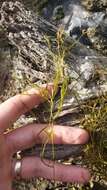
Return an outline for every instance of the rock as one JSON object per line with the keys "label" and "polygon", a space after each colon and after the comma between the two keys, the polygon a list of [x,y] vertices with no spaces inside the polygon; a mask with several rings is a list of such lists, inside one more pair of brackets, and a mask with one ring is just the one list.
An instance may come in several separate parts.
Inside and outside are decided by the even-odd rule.
{"label": "rock", "polygon": [[[49,21],[54,23],[55,24],[60,26],[61,24],[65,29],[66,33],[73,37],[76,40],[85,45],[95,49],[99,50],[102,54],[107,55],[107,50],[106,52],[107,46],[107,37],[106,33],[107,25],[107,14],[106,10],[107,2],[106,0],[99,1],[99,0],[97,2],[92,0],[82,1],[75,0],[59,1],[54,1],[54,2],[51,0],[45,8],[45,12],[43,12],[42,16]],[[54,17],[55,19],[55,14],[57,11],[58,7],[63,7],[63,14],[64,18],[58,19],[57,23],[53,18]],[[95,12],[90,12],[85,9],[83,5],[84,3],[92,5],[92,7],[96,7]],[[89,35],[89,31],[91,31],[94,29],[93,37]],[[102,11],[100,8],[102,8],[102,6],[104,10]]]}
{"label": "rock", "polygon": [[106,32],[107,24],[107,13],[105,12],[100,12],[88,13],[82,6],[77,4],[77,5],[72,6],[72,7],[71,11],[65,13],[65,16],[61,24],[65,26],[65,31],[71,36],[78,41],[78,40],[85,45],[95,49],[99,50],[102,54],[107,55],[107,36],[105,30]]}
{"label": "rock", "polygon": [[[60,145],[55,145],[54,148],[55,153],[55,157],[54,159],[56,160],[65,159],[71,156],[71,154],[74,158],[75,157],[81,154],[82,152],[82,148],[84,148],[80,145],[81,146],[75,145],[64,145],[66,146]],[[26,150],[21,152],[22,156],[40,156],[41,152],[41,145],[38,144],[35,148],[35,145],[32,149],[28,149],[26,152]],[[45,151],[44,158],[49,159],[50,159],[50,156],[52,160],[53,159],[52,146],[48,144],[46,147]],[[57,153],[60,151],[60,154]],[[66,153],[66,154],[64,153],[65,151]]]}
{"label": "rock", "polygon": [[105,0],[82,0],[82,4],[89,10],[94,11],[104,10],[107,6],[107,1]]}
{"label": "rock", "polygon": [[[30,11],[25,10],[23,6],[17,0],[15,3],[11,1],[7,2],[3,2],[0,13],[1,15],[0,26],[4,26],[5,30],[1,28],[1,32],[3,33],[4,37],[1,36],[1,41],[2,39],[4,43],[0,43],[1,46],[3,44],[3,48],[8,52],[9,52],[10,60],[11,64],[13,68],[12,72],[13,74],[13,78],[11,78],[11,83],[9,87],[10,88],[12,88],[10,96],[13,95],[19,91],[19,88],[25,88],[26,84],[27,81],[31,80],[35,80],[33,79],[36,75],[36,77],[35,81],[39,83],[39,82],[42,78],[42,82],[48,81],[47,80],[46,75],[47,77],[46,71],[47,73],[51,66],[50,61],[47,62],[47,52],[43,50],[47,49],[43,41],[43,34],[39,35],[35,26],[37,21],[36,20],[34,21],[32,16],[31,15]],[[21,79],[22,77],[25,82],[26,83],[20,83],[20,77]],[[12,93],[13,91],[13,86],[14,88],[14,94]],[[11,53],[13,53],[12,57],[10,52]],[[27,73],[27,77],[26,79],[26,75]],[[31,51],[29,50],[32,49]],[[30,51],[29,53],[27,52]],[[9,62],[7,65],[8,66]],[[7,71],[7,66],[6,69]],[[11,48],[11,52],[10,51]]]}
{"label": "rock", "polygon": [[91,27],[93,28],[88,28],[87,31],[88,40],[89,38],[91,43],[92,43],[92,47],[96,49],[102,53],[103,55],[107,55],[107,38],[104,31],[105,31],[106,27],[106,25],[105,27],[102,23],[102,25],[99,25],[99,26],[95,28]]}
{"label": "rock", "polygon": [[[43,19],[39,17],[34,15],[30,10],[26,10],[23,5],[17,1],[15,2],[10,1],[8,2],[6,1],[2,4],[0,13],[1,17],[0,25],[5,27],[5,31],[4,29],[3,35],[5,36],[4,40],[4,47],[7,47],[7,50],[10,51],[10,45],[13,52],[13,54],[10,58],[10,62],[12,62],[13,69],[12,72],[13,80],[11,76],[10,91],[16,93],[21,89],[25,88],[29,80],[36,82],[39,84],[44,83],[48,80],[51,81],[53,76],[54,70],[53,64],[49,58],[48,52],[48,48],[44,42],[44,35],[48,35],[52,36],[55,35],[56,27]],[[86,84],[90,84],[90,79],[94,72],[91,68],[93,67],[92,64],[96,65],[100,65],[100,61],[106,67],[106,57],[104,58],[102,57],[94,51],[76,42],[76,47],[74,42],[70,37],[66,37],[66,44],[64,45],[70,44],[74,44],[72,50],[72,51],[66,61],[68,65],[67,73],[71,78],[73,77],[76,81],[79,76],[79,81],[77,89],[78,93],[81,88],[86,87],[84,86],[90,87],[90,85],[88,86]],[[84,72],[82,78],[80,77],[83,67],[84,67]],[[24,80],[24,83],[20,83],[20,79]],[[89,70],[85,69],[88,65]],[[88,58],[88,64],[85,59]],[[101,19],[99,18],[98,24]],[[105,33],[105,30],[102,31]],[[14,91],[13,89],[14,86]]]}
{"label": "rock", "polygon": [[[0,29],[1,27],[0,36],[0,46],[3,57],[0,60],[0,88],[2,100],[6,99],[17,93],[25,91],[25,87],[32,87],[33,81],[37,84],[45,83],[53,80],[54,71],[54,67],[50,58],[49,53],[49,49],[44,41],[44,35],[49,35],[53,40],[53,45],[52,43],[53,51],[56,47],[54,41],[56,35],[57,27],[51,23],[38,16],[32,11],[31,12],[31,7],[27,7],[22,1],[16,1],[6,0],[1,3],[0,16]],[[107,72],[106,74],[107,57],[100,54],[94,49],[89,48],[78,41],[76,41],[68,35],[66,35],[65,43],[65,47],[72,46],[67,57],[65,61],[67,67],[67,71],[65,74],[69,76],[69,80],[68,91],[64,101],[61,113],[58,116],[55,121],[58,124],[68,125],[77,127],[80,126],[80,121],[83,117],[80,107],[82,105],[88,100],[99,97],[99,87],[101,93],[107,93]],[[66,31],[72,31],[78,36],[82,28],[87,30],[95,26],[100,27],[99,31],[99,35],[106,37],[106,12],[97,14],[93,13],[90,19],[90,14],[87,13],[86,10],[81,7],[77,0],[74,0],[70,6],[70,10],[68,10],[70,14],[65,16],[67,22],[63,21]],[[47,105],[41,105],[41,107],[35,108],[33,111],[34,117],[31,121],[42,122],[46,122],[49,116],[49,112],[42,107]],[[57,159],[60,158],[60,159],[65,157],[74,155],[80,152],[79,146],[73,149],[70,145],[70,147],[63,149],[64,147],[57,148]],[[24,124],[32,114],[28,113],[15,124]],[[56,97],[54,112],[56,114],[58,107],[58,102]],[[48,157],[49,158],[52,156],[52,152],[47,149]],[[89,36],[90,31],[88,31],[87,36],[84,38],[88,37],[92,44],[90,34]],[[27,187],[22,183],[20,190]],[[67,7],[68,6],[68,1],[64,1]],[[62,151],[61,156],[58,150]],[[73,23],[73,27],[71,24],[71,19]],[[36,149],[35,150],[31,153],[35,153]],[[86,16],[88,17],[86,22]],[[80,104],[77,104],[79,100]]]}
{"label": "rock", "polygon": [[[6,51],[9,52],[9,62],[6,66],[6,70],[11,61],[12,68],[11,72],[11,76],[6,82],[6,88],[2,92],[2,98],[6,99],[11,96],[21,91],[25,90],[26,86],[33,85],[32,82],[36,82],[36,84],[41,84],[47,82],[52,81],[53,76],[54,72],[54,66],[49,56],[49,51],[47,46],[44,40],[44,35],[52,36],[52,38],[55,38],[56,31],[56,27],[45,20],[44,19],[34,15],[30,10],[25,9],[24,5],[17,1],[14,2],[10,1],[6,1],[2,4],[0,13],[1,15],[0,25],[5,27],[1,29],[4,36],[2,39],[4,39],[3,44],[3,48],[7,48]],[[96,67],[101,65],[106,67],[106,57],[101,57],[96,51],[92,50],[81,44],[76,42],[70,37],[66,35],[66,39],[65,46],[73,45],[70,53],[66,60],[67,68],[67,72],[64,74],[69,75],[70,80],[69,89],[69,94],[64,103],[63,109],[67,109],[71,106],[75,105],[76,100],[74,94],[71,98],[72,85],[76,93],[79,94],[80,99],[83,101],[88,98],[96,95],[97,89],[100,82],[103,85],[105,84],[105,79],[102,83],[100,77],[96,77]],[[106,90],[104,86],[102,88],[105,92]],[[39,122],[42,119],[38,117]],[[4,62],[8,62],[5,59]],[[103,33],[105,34],[105,29]]]}
{"label": "rock", "polygon": [[87,81],[89,81],[92,77],[94,74],[94,65],[87,61],[85,63],[81,65],[80,70],[80,71],[82,74],[83,79]]}
{"label": "rock", "polygon": [[5,89],[7,81],[10,80],[11,76],[12,66],[11,58],[12,60],[12,52],[14,52],[14,48],[13,50],[12,48],[8,42],[7,36],[5,34],[6,31],[5,30],[2,26],[0,29],[0,82],[1,80],[0,85],[0,95],[2,95],[2,91]]}

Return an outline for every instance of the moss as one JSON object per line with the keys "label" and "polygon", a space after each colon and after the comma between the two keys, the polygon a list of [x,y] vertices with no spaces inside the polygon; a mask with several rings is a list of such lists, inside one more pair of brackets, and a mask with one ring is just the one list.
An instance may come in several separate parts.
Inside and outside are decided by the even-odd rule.
{"label": "moss", "polygon": [[84,161],[91,169],[93,171],[98,175],[100,174],[100,178],[104,178],[105,179],[107,175],[107,127],[106,129],[107,123],[107,104],[106,99],[107,101],[107,95],[100,95],[99,98],[92,100],[86,103],[87,104],[83,106],[84,114],[84,118],[81,124],[82,124],[85,129],[87,129],[90,135],[90,143],[87,145],[86,146],[84,157]]}

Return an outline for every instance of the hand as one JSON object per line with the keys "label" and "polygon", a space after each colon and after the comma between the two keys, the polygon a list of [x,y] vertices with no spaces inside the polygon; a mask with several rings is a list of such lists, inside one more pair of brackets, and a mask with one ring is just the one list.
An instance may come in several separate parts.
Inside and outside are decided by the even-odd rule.
{"label": "hand", "polygon": [[[12,190],[12,181],[15,177],[14,168],[15,164],[15,160],[13,160],[13,156],[17,151],[25,149],[30,147],[38,143],[42,143],[46,138],[46,134],[39,132],[47,125],[39,124],[30,124],[14,130],[8,133],[3,133],[8,128],[23,114],[35,106],[40,104],[43,100],[43,97],[41,97],[39,90],[34,90],[29,91],[27,95],[17,95],[9,99],[0,105],[0,190]],[[22,159],[21,177],[24,179],[34,177],[41,177],[49,179],[53,179],[53,168],[48,166],[44,164],[41,158],[35,157],[26,157]],[[54,134],[54,143],[61,144],[84,144],[88,139],[88,133],[82,129],[71,127],[57,126],[53,126]],[[66,166],[62,164],[54,163],[55,174],[54,178],[58,181],[84,183],[90,180],[90,175],[87,169],[79,167],[73,166]],[[50,95],[52,91],[52,86],[50,85],[47,87]],[[53,161],[47,161],[49,164]]]}

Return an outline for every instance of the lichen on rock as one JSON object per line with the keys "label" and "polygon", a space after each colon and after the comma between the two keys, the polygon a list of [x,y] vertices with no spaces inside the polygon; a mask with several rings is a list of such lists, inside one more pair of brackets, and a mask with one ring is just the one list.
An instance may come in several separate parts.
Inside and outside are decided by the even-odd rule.
{"label": "lichen on rock", "polygon": [[82,0],[82,4],[89,10],[94,11],[104,10],[107,6],[107,1],[105,0]]}

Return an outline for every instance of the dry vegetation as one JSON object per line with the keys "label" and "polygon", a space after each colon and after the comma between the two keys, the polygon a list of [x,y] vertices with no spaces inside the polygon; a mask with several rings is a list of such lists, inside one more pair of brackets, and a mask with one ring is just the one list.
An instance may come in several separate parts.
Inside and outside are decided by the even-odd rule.
{"label": "dry vegetation", "polygon": [[[83,117],[81,121],[81,126],[87,130],[89,130],[88,131],[90,135],[90,140],[89,144],[85,146],[84,152],[82,163],[90,168],[93,176],[99,176],[101,180],[102,179],[106,179],[107,177],[107,127],[106,129],[107,121],[107,95],[105,94],[99,89],[99,93],[96,98],[90,99],[83,104],[82,105],[79,99],[77,94],[76,98],[80,108],[83,115]],[[65,30],[61,29],[57,31],[56,40],[54,41],[56,48],[57,46],[56,50],[51,47],[52,43],[53,43],[49,37],[45,36],[44,38],[49,48],[49,55],[51,58],[54,65],[54,74],[53,81],[54,87],[52,95],[48,100],[47,96],[48,96],[46,89],[45,91],[41,91],[41,95],[48,101],[48,110],[49,114],[48,123],[47,127],[40,132],[46,132],[47,136],[46,142],[43,145],[41,154],[41,158],[43,161],[46,146],[50,140],[51,138],[52,146],[52,160],[55,160],[54,145],[53,141],[54,137],[53,130],[53,125],[55,120],[58,116],[62,110],[62,108],[65,96],[66,96],[69,82],[69,78],[65,73],[66,68],[65,64],[65,60],[66,54],[69,50],[65,48],[65,36],[64,31]],[[53,113],[55,103],[55,99],[58,89],[60,89],[60,92],[58,102],[58,107],[57,112]],[[71,190],[77,189],[81,190],[85,189],[89,189],[89,186],[86,187],[78,186],[79,185],[73,186],[69,184],[67,189],[73,189]],[[99,69],[95,71],[97,72],[97,76],[100,75],[106,75],[107,73],[105,68],[99,68]],[[40,88],[40,87],[33,83],[33,87]],[[53,168],[53,175],[55,175],[54,172],[54,165]],[[92,185],[90,181],[90,189]],[[49,81],[47,81],[47,85]]]}

